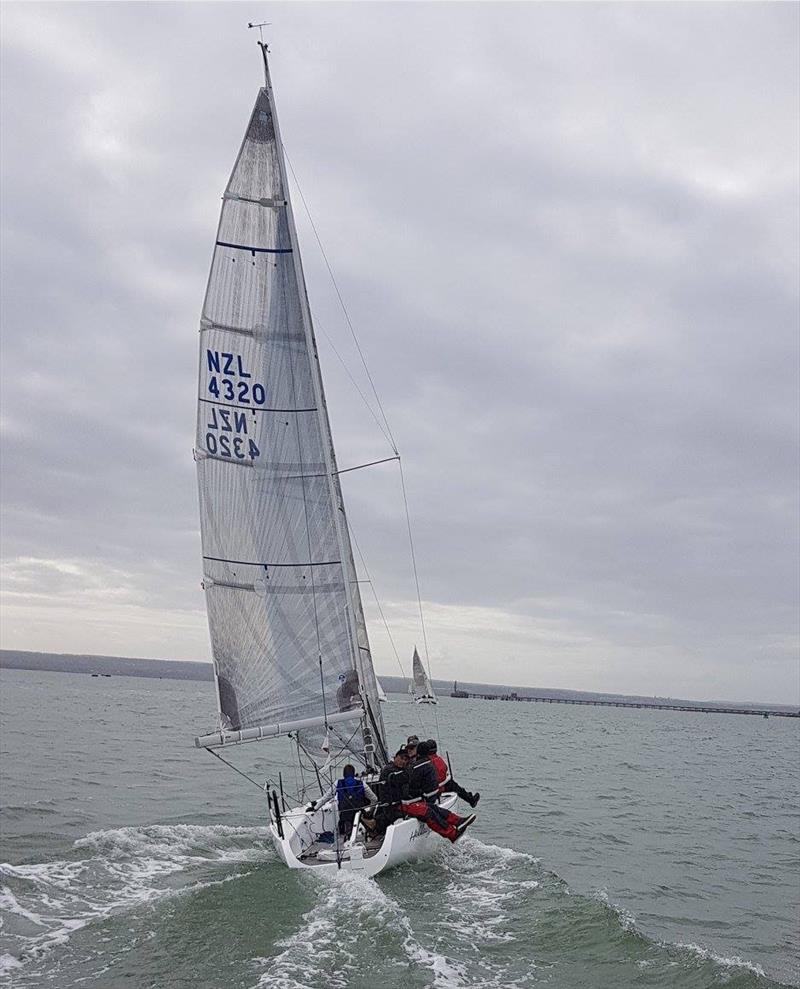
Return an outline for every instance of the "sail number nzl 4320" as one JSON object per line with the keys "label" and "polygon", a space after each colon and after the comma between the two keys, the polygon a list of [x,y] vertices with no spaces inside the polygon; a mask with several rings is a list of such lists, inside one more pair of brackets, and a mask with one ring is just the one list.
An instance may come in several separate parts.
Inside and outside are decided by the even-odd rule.
{"label": "sail number nzl 4320", "polygon": [[256,423],[248,423],[247,410],[253,411],[266,405],[267,394],[263,384],[252,380],[252,374],[247,371],[241,354],[231,353],[208,349],[206,353],[208,374],[206,403],[209,407],[206,423],[205,448],[210,455],[243,461],[256,459],[260,453],[259,447],[250,434]]}

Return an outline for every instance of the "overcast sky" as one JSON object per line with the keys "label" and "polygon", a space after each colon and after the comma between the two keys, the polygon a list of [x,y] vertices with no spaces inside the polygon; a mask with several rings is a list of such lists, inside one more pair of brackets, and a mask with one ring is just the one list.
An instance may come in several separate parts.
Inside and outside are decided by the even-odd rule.
{"label": "overcast sky", "polygon": [[[404,458],[434,675],[527,685],[741,700],[798,702],[798,4],[20,4],[2,5],[3,214],[2,219],[3,647],[183,659],[210,658],[202,590],[193,446],[199,320],[220,202],[262,76],[250,20],[269,20],[273,75],[285,145],[327,250]],[[396,464],[344,476],[348,512],[405,663],[420,636]],[[329,337],[365,388],[352,342],[300,203],[295,203],[340,467],[391,453],[330,347]],[[400,672],[384,632],[371,624],[377,672]]]}

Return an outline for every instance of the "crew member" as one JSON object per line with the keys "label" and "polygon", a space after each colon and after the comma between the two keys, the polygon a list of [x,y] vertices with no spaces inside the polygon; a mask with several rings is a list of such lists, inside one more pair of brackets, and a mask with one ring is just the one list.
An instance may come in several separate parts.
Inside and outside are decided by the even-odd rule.
{"label": "crew member", "polygon": [[409,767],[408,797],[402,801],[402,809],[405,814],[421,820],[432,830],[453,842],[457,841],[476,818],[474,814],[464,818],[442,808],[435,803],[439,793],[439,783],[435,768],[429,758],[427,742],[422,742],[417,745],[417,760]]}
{"label": "crew member", "polygon": [[[338,830],[340,835],[349,837],[356,813],[364,808],[377,804],[377,797],[367,783],[356,777],[354,765],[348,764],[343,767],[343,775],[331,789],[317,800],[311,802],[306,812],[313,812],[317,806],[322,806],[336,796],[338,809]],[[374,830],[375,821],[362,816],[362,822],[368,831]]]}
{"label": "crew member", "polygon": [[435,768],[440,785],[439,789],[440,793],[454,792],[474,809],[480,798],[480,793],[472,793],[464,789],[451,777],[448,765],[438,753],[436,740],[430,739],[426,743],[430,753],[429,758]]}
{"label": "crew member", "polygon": [[381,771],[379,778],[379,786],[380,804],[375,816],[377,830],[384,833],[390,825],[403,816],[401,808],[401,801],[408,789],[408,756],[406,748],[402,746],[395,754],[392,760]]}

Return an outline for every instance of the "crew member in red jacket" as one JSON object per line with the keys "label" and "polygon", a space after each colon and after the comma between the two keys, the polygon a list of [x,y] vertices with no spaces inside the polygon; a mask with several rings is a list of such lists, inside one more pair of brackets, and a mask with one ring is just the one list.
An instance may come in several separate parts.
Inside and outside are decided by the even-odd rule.
{"label": "crew member in red jacket", "polygon": [[436,771],[440,786],[439,787],[440,792],[454,792],[473,808],[477,805],[480,798],[480,793],[472,793],[467,791],[451,778],[448,766],[444,759],[437,753],[437,742],[430,738],[426,744],[429,753],[429,758]]}
{"label": "crew member in red jacket", "polygon": [[432,830],[453,842],[457,841],[476,818],[474,814],[464,818],[444,809],[435,803],[439,793],[439,783],[437,773],[429,757],[428,742],[420,742],[417,748],[417,759],[408,769],[407,795],[402,801],[401,805],[403,813],[421,820]]}

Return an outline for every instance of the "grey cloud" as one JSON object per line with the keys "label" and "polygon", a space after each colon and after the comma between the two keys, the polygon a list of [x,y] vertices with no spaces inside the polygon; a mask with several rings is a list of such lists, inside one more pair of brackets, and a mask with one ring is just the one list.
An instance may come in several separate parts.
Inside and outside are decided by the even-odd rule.
{"label": "grey cloud", "polygon": [[[424,594],[435,617],[434,668],[443,675],[526,682],[614,689],[785,699],[797,686],[797,290],[798,10],[790,5],[277,5],[273,6],[273,64],[282,128],[404,455]],[[258,55],[238,5],[79,5],[4,7],[3,281],[4,553],[12,562],[11,619],[36,579],[54,608],[81,585],[76,611],[124,574],[138,618],[127,627],[123,603],[108,604],[108,634],[120,653],[196,657],[204,639],[192,448],[197,326],[219,202],[259,80]],[[415,638],[402,508],[394,465],[345,480],[353,527],[407,644]],[[321,334],[320,344],[340,462],[345,466],[385,455],[386,446]],[[295,201],[314,314],[355,370],[359,366],[300,203]],[[494,609],[498,629],[481,610],[481,653],[471,653],[465,632],[479,609]],[[39,648],[35,628],[16,624],[11,648]],[[180,630],[142,641],[142,614]],[[66,592],[58,562],[77,568]],[[63,634],[80,639],[79,618]],[[381,649],[378,669],[393,669]]]}

